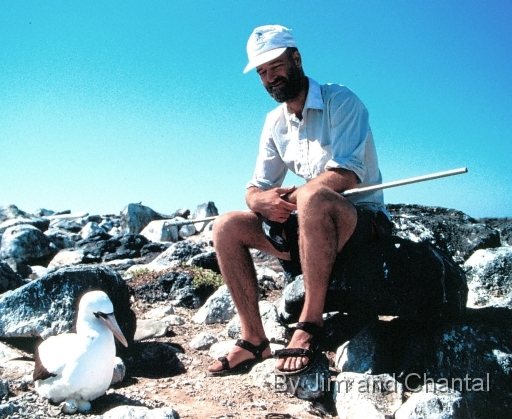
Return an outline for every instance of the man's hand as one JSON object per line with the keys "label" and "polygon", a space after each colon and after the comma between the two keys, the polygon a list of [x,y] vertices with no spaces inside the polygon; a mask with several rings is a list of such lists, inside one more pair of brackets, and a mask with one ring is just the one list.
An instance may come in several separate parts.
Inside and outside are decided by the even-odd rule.
{"label": "man's hand", "polygon": [[270,189],[265,191],[255,187],[249,188],[246,194],[246,201],[249,208],[254,212],[260,213],[264,217],[270,220],[282,223],[286,221],[291,213],[293,211],[297,209],[296,204],[287,202],[285,196],[291,193],[296,189],[294,186]]}

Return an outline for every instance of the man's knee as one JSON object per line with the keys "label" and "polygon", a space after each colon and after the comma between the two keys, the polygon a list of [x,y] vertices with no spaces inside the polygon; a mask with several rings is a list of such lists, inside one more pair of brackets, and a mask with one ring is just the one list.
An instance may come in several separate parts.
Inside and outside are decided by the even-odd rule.
{"label": "man's knee", "polygon": [[303,211],[310,211],[321,216],[325,216],[332,212],[337,217],[347,218],[346,222],[350,221],[355,223],[357,219],[357,212],[353,204],[339,193],[332,190],[332,189],[322,185],[304,185],[307,186],[301,189],[297,198],[297,202],[299,214]]}

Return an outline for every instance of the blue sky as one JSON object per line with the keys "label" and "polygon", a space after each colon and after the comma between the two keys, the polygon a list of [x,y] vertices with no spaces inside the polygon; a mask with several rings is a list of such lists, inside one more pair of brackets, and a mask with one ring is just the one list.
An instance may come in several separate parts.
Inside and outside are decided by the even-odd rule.
{"label": "blue sky", "polygon": [[[0,204],[14,204],[28,212],[42,207],[56,211],[69,210],[100,214],[119,213],[129,202],[140,202],[164,214],[213,200],[221,212],[244,208],[245,183],[251,178],[264,116],[276,105],[263,88],[255,72],[244,75],[246,41],[254,27],[275,22],[292,28],[300,49],[306,74],[322,83],[346,84],[360,97],[369,110],[384,182],[466,166],[469,174],[387,190],[385,196],[387,203],[408,203],[456,208],[474,217],[512,217],[512,171],[510,167],[512,124],[512,2],[508,0],[396,1],[216,1],[54,1],[0,0]],[[285,182],[299,185],[299,180],[291,176]]]}

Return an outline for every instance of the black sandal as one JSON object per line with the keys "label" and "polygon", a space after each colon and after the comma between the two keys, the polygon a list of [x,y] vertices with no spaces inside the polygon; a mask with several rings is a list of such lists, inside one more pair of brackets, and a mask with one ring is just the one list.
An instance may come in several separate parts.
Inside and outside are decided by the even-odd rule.
{"label": "black sandal", "polygon": [[219,357],[218,359],[222,364],[222,369],[218,371],[208,371],[208,376],[222,376],[240,374],[248,372],[255,364],[263,361],[263,353],[269,346],[269,340],[265,339],[260,345],[255,345],[243,339],[238,339],[235,344],[237,346],[253,354],[254,358],[243,361],[231,368],[230,368],[228,360],[226,356]]}
{"label": "black sandal", "polygon": [[307,342],[311,345],[309,349],[295,348],[287,348],[274,351],[274,357],[278,358],[301,357],[305,357],[309,359],[308,363],[301,368],[294,370],[285,370],[275,369],[274,373],[283,375],[292,376],[304,373],[310,370],[319,352],[320,346],[320,337],[323,329],[322,327],[310,322],[298,322],[294,330],[302,330],[309,334],[310,337]]}

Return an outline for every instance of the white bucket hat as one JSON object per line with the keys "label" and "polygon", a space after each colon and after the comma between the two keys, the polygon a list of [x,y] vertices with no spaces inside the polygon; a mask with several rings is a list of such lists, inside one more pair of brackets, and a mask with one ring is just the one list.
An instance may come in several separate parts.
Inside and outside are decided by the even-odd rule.
{"label": "white bucket hat", "polygon": [[258,27],[254,30],[249,38],[247,45],[247,53],[249,62],[242,73],[246,73],[255,68],[278,57],[289,47],[297,47],[295,40],[289,29],[280,25],[266,25]]}

